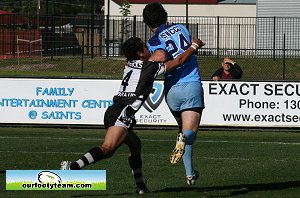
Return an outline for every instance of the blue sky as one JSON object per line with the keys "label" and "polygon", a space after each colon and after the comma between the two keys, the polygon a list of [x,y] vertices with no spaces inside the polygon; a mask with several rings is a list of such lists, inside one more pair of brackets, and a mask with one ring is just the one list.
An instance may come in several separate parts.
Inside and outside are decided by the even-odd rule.
{"label": "blue sky", "polygon": [[[67,181],[82,181],[101,182],[106,181],[106,171],[104,170],[71,170],[73,171],[65,170],[46,170],[57,174],[62,180],[62,182]],[[6,173],[6,182],[17,181],[27,181],[38,182],[38,174],[43,171],[47,171],[45,170],[7,170]]]}

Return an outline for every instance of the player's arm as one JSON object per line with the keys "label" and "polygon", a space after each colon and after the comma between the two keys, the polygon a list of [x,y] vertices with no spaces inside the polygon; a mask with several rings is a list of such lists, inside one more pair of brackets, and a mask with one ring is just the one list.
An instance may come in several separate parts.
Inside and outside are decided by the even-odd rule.
{"label": "player's arm", "polygon": [[164,50],[160,49],[157,50],[151,55],[150,60],[154,61],[155,62],[165,62],[167,60],[166,56],[166,52]]}
{"label": "player's arm", "polygon": [[194,38],[193,37],[191,46],[183,53],[179,55],[173,60],[171,60],[165,63],[165,71],[167,72],[173,69],[187,61],[194,52],[199,48],[205,45],[200,39]]}

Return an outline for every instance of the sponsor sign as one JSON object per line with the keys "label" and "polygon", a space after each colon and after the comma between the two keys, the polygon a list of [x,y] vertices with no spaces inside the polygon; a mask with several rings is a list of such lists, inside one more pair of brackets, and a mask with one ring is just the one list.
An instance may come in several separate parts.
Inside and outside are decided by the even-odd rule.
{"label": "sponsor sign", "polygon": [[300,83],[290,82],[233,82],[221,81],[219,82],[204,82],[205,98],[206,108],[203,113],[202,122],[203,125],[236,126],[271,127],[300,127]]}
{"label": "sponsor sign", "polygon": [[[76,79],[24,79],[0,78],[0,123],[50,124],[66,124],[103,125],[103,119],[106,108],[113,103],[112,98],[118,92],[121,80],[98,80]],[[203,113],[200,125],[207,126],[243,126],[276,127],[300,127],[300,83],[296,82],[258,82],[214,81],[203,81],[205,104],[206,107]],[[155,81],[152,91],[143,105],[136,115],[137,125],[177,125],[176,121],[171,114],[165,101],[163,93],[164,87],[162,81]]]}

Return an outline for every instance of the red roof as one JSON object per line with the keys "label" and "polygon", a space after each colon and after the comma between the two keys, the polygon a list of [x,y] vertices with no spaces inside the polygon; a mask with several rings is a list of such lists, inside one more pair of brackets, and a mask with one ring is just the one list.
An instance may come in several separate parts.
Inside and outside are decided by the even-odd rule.
{"label": "red roof", "polygon": [[[217,4],[218,2],[218,0],[160,0],[159,2],[162,4],[186,4],[187,1],[190,4]],[[147,4],[155,1],[151,0],[153,1],[149,0],[129,0],[127,1],[131,4]],[[118,4],[122,4],[122,0],[112,0]]]}
{"label": "red roof", "polygon": [[0,10],[0,14],[14,14],[14,13],[2,10]]}
{"label": "red roof", "polygon": [[[3,25],[9,25],[7,24],[14,25],[12,24],[17,25],[27,24],[29,21],[30,20],[26,17],[19,15],[17,15],[14,13],[2,10],[0,10],[0,24]],[[37,19],[33,18],[34,19],[30,19],[31,24],[37,24]]]}

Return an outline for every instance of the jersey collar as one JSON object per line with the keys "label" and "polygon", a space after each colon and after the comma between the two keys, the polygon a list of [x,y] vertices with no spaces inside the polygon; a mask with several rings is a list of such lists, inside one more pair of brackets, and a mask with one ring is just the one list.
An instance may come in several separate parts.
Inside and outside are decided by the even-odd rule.
{"label": "jersey collar", "polygon": [[157,29],[155,33],[157,35],[164,30],[168,28],[169,27],[165,24],[161,24]]}

